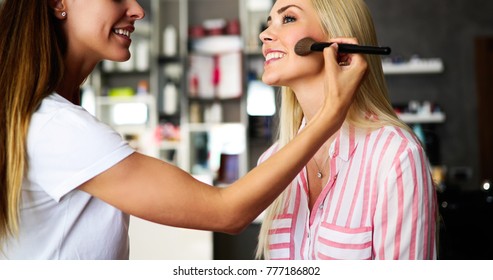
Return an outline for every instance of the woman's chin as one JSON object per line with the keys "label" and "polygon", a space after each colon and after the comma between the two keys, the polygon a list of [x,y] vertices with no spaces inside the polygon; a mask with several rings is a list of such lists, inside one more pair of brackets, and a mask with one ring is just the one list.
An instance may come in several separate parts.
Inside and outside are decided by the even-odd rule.
{"label": "woman's chin", "polygon": [[123,62],[128,61],[131,57],[130,51],[126,53],[122,53],[118,55],[114,55],[111,57],[107,59],[110,60],[117,62]]}
{"label": "woman's chin", "polygon": [[280,86],[279,82],[278,80],[273,78],[274,77],[269,77],[264,75],[263,77],[262,75],[262,82],[267,85],[272,86]]}

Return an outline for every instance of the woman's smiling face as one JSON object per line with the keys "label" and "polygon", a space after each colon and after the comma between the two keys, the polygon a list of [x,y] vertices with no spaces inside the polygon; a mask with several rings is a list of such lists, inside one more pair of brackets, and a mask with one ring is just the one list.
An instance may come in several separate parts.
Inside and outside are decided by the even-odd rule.
{"label": "woman's smiling face", "polygon": [[134,24],[136,20],[142,19],[145,15],[143,8],[138,4],[136,0],[61,0],[64,4],[65,10],[67,14],[63,28],[66,35],[69,54],[78,58],[86,59],[90,61],[94,60],[98,61],[104,59],[119,61],[126,61],[130,56],[129,47],[131,43],[130,35],[134,30]]}
{"label": "woman's smiling face", "polygon": [[302,57],[297,55],[294,51],[295,46],[298,41],[305,37],[310,37],[317,41],[323,41],[327,39],[321,27],[318,16],[310,0],[277,0],[272,8],[269,16],[267,20],[267,29],[262,32],[259,37],[263,43],[263,54],[266,60],[264,65],[263,82],[270,85],[286,86],[290,86],[297,81],[313,78],[323,72],[323,57],[320,53]]}

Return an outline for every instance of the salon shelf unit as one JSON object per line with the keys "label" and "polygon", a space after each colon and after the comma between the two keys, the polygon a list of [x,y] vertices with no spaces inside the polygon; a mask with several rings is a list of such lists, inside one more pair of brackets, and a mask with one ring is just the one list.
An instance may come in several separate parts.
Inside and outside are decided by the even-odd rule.
{"label": "salon shelf unit", "polygon": [[[414,57],[404,62],[401,61],[395,62],[388,58],[383,60],[382,65],[383,71],[385,75],[417,75],[415,74],[427,75],[440,74],[444,72],[444,65],[441,58],[422,58]],[[445,122],[446,117],[443,112],[433,112],[424,114],[418,113],[399,113],[398,115],[401,120],[409,124],[431,124],[436,123],[436,124]]]}
{"label": "salon shelf unit", "polygon": [[385,60],[382,63],[384,74],[388,75],[411,74],[438,74],[444,72],[444,66],[442,60],[439,58],[429,58],[425,59],[421,58],[413,58],[406,62],[393,62]]}
{"label": "salon shelf unit", "polygon": [[398,117],[403,121],[409,124],[413,124],[420,123],[425,124],[438,123],[436,124],[445,122],[446,117],[444,113],[440,112],[433,112],[435,113],[427,114],[418,114],[402,113],[398,114]]}
{"label": "salon shelf unit", "polygon": [[[238,143],[246,143],[246,135],[247,119],[245,115],[243,67],[243,41],[240,34],[228,35],[192,34],[192,30],[202,27],[206,21],[214,22],[241,21],[240,16],[239,1],[215,0],[162,0],[153,2],[153,10],[160,12],[153,19],[154,33],[157,62],[156,73],[157,100],[160,123],[175,123],[180,129],[180,142],[172,145],[164,144],[167,148],[176,147],[176,152],[181,155],[179,167],[194,175],[216,184],[223,184],[218,173],[218,150],[212,148],[222,144],[218,142],[241,129]],[[162,112],[160,106],[165,106],[167,100],[163,90],[170,80],[174,82],[179,92],[179,108],[175,115],[168,115]],[[238,89],[234,95],[227,96],[221,95],[221,85],[206,85],[212,82],[215,70],[221,71],[221,79]],[[235,177],[240,177],[247,172],[247,151],[245,146],[238,154],[237,165],[238,171]],[[171,44],[177,49],[171,53],[165,50],[170,44],[165,29],[172,27],[176,36]],[[198,77],[201,87],[194,89],[191,79],[195,73]],[[222,136],[217,134],[230,126],[236,128]],[[213,86],[217,86],[219,91],[210,92]],[[237,68],[231,68],[232,63],[237,63]],[[221,63],[222,68],[216,66],[216,62]],[[230,76],[233,71],[237,76]]]}
{"label": "salon shelf unit", "polygon": [[[139,151],[150,156],[159,157],[158,147],[153,138],[154,130],[157,124],[156,97],[153,93],[154,88],[152,75],[154,67],[151,56],[151,23],[146,20],[136,22],[136,30],[132,36],[133,42],[130,48],[131,58],[125,62],[102,61],[94,70],[86,83],[94,91],[95,114],[100,120],[111,126],[125,138],[129,141],[131,145]],[[150,15],[150,0],[140,2],[146,10],[146,14]],[[81,94],[84,98],[85,91]]]}
{"label": "salon shelf unit", "polygon": [[[138,2],[146,11],[146,19],[136,22],[136,30],[132,35],[133,42],[130,50],[132,54],[132,62],[121,64],[104,62],[96,68],[89,81],[96,95],[96,115],[123,134],[137,134],[139,138],[147,140],[145,146],[152,150],[151,155],[171,162],[178,167],[190,173],[197,178],[211,184],[226,185],[236,178],[243,176],[248,170],[248,140],[247,131],[249,119],[246,110],[246,67],[249,56],[246,49],[253,44],[258,52],[258,35],[260,22],[265,22],[268,11],[254,12],[247,12],[245,7],[262,6],[270,8],[272,1],[268,0],[143,0]],[[132,217],[130,229],[131,244],[130,259],[213,259],[212,233],[208,232],[160,226]],[[236,81],[238,90],[234,95],[204,97],[203,92],[195,92],[190,83],[191,67],[191,60],[198,56],[214,64],[219,56],[234,62],[238,75]],[[111,107],[132,103],[146,104],[148,115],[145,124],[138,126],[118,125],[113,118]],[[207,34],[196,41],[189,33],[192,27],[203,25],[207,20],[222,20],[236,24],[237,32],[219,35]],[[237,43],[233,56],[231,50],[220,50],[210,53],[192,47],[201,42],[221,41],[222,38]],[[110,98],[109,89],[134,88],[136,95],[124,98]],[[173,82],[177,98],[176,110],[166,110],[170,104],[164,89]],[[178,128],[179,136],[169,138],[161,134],[162,126]],[[148,94],[138,96],[140,81],[147,81]],[[198,159],[209,161],[202,170],[196,168]],[[174,53],[165,52],[166,47],[175,47]],[[143,54],[149,58],[148,64],[140,60]],[[235,173],[224,182],[224,174],[231,175],[232,169]],[[138,44],[141,38],[147,40],[147,45]],[[223,150],[228,150],[229,155],[222,157]],[[223,68],[223,73],[230,74],[229,68]],[[164,32],[167,27],[172,27],[173,32]],[[221,113],[220,118],[215,117],[217,112]],[[197,107],[200,117],[196,118]],[[225,66],[232,66],[226,61]],[[144,47],[148,48],[147,52],[143,51]],[[213,144],[221,143],[222,147]],[[173,43],[168,38],[174,38]]]}
{"label": "salon shelf unit", "polygon": [[[441,168],[442,164],[440,146],[440,141],[436,126],[446,122],[446,114],[441,111],[439,107],[435,108],[431,105],[435,101],[423,101],[423,107],[418,108],[416,104],[419,101],[410,100],[406,109],[399,108],[397,114],[400,119],[411,127],[422,142],[428,155],[430,162],[434,168]],[[382,65],[383,71],[385,75],[390,77],[395,76],[405,76],[405,79],[412,79],[416,76],[427,75],[438,75],[444,73],[444,64],[441,58],[422,58],[415,56],[410,59],[405,61],[398,59],[391,59],[387,58],[383,60]],[[426,102],[427,106],[424,105]],[[433,179],[438,180],[438,178]]]}

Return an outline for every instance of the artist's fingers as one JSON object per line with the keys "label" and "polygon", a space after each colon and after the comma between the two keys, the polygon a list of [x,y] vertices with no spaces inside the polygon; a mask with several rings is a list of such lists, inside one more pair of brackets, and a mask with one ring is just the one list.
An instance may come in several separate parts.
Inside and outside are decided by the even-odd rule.
{"label": "artist's fingers", "polygon": [[365,57],[361,54],[346,54],[342,56],[338,53],[338,43],[353,44],[358,44],[357,40],[354,38],[336,38],[331,41],[335,43],[328,48],[324,48],[324,53],[326,78],[325,82],[326,94],[333,96],[329,99],[336,98],[344,98],[341,100],[351,100],[357,90],[366,71],[367,67],[367,63]]}
{"label": "artist's fingers", "polygon": [[324,53],[325,67],[326,73],[333,73],[338,70],[339,65],[338,64],[338,47],[337,43],[331,45],[327,48],[324,49]]}
{"label": "artist's fingers", "polygon": [[[340,118],[345,118],[363,78],[367,68],[367,63],[363,54],[350,54],[339,56],[338,49],[340,43],[353,44],[357,44],[357,40],[353,38],[336,38],[331,45],[323,50],[325,78],[324,79],[324,90],[325,100],[322,109],[318,112],[329,112],[334,113]],[[341,65],[339,60],[343,58],[346,63]]]}
{"label": "artist's fingers", "polygon": [[[352,56],[352,54],[344,53],[338,53],[338,60],[337,60],[340,66],[347,66],[350,64]],[[342,43],[347,44],[352,44],[356,45],[359,43],[358,42],[357,38],[334,38],[330,41],[340,44]]]}
{"label": "artist's fingers", "polygon": [[[337,47],[335,50],[337,55],[336,60],[339,66],[343,67],[350,66],[353,62],[358,63],[366,63],[366,61],[363,55],[359,54],[347,53],[337,53]],[[344,43],[342,44],[351,44],[358,45],[358,41],[357,38],[352,38],[341,37],[337,38],[334,38],[329,41],[336,43],[331,46],[338,47],[333,45]],[[356,67],[354,68],[358,68],[360,67]]]}

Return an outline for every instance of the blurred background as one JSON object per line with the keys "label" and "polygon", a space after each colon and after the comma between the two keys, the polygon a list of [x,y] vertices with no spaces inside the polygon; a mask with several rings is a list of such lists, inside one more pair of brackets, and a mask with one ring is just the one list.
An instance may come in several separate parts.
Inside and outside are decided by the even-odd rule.
{"label": "blurred background", "polygon": [[[82,101],[85,108],[118,130],[137,150],[170,162],[189,172],[199,179],[219,186],[226,186],[253,168],[260,154],[271,145],[276,132],[276,116],[279,103],[278,91],[259,82],[263,64],[258,35],[264,27],[273,0],[140,0],[146,11],[146,19],[137,23],[131,48],[132,58],[124,63],[102,62],[82,87]],[[437,188],[441,218],[439,259],[493,259],[493,198],[490,181],[493,177],[493,117],[491,113],[493,104],[493,2],[474,0],[463,1],[435,0],[398,1],[392,0],[366,0],[374,18],[380,45],[392,47],[392,53],[383,63],[393,105],[401,118],[409,124],[424,143],[432,165]],[[161,226],[131,218],[131,259],[253,259],[261,217],[239,236]]]}

